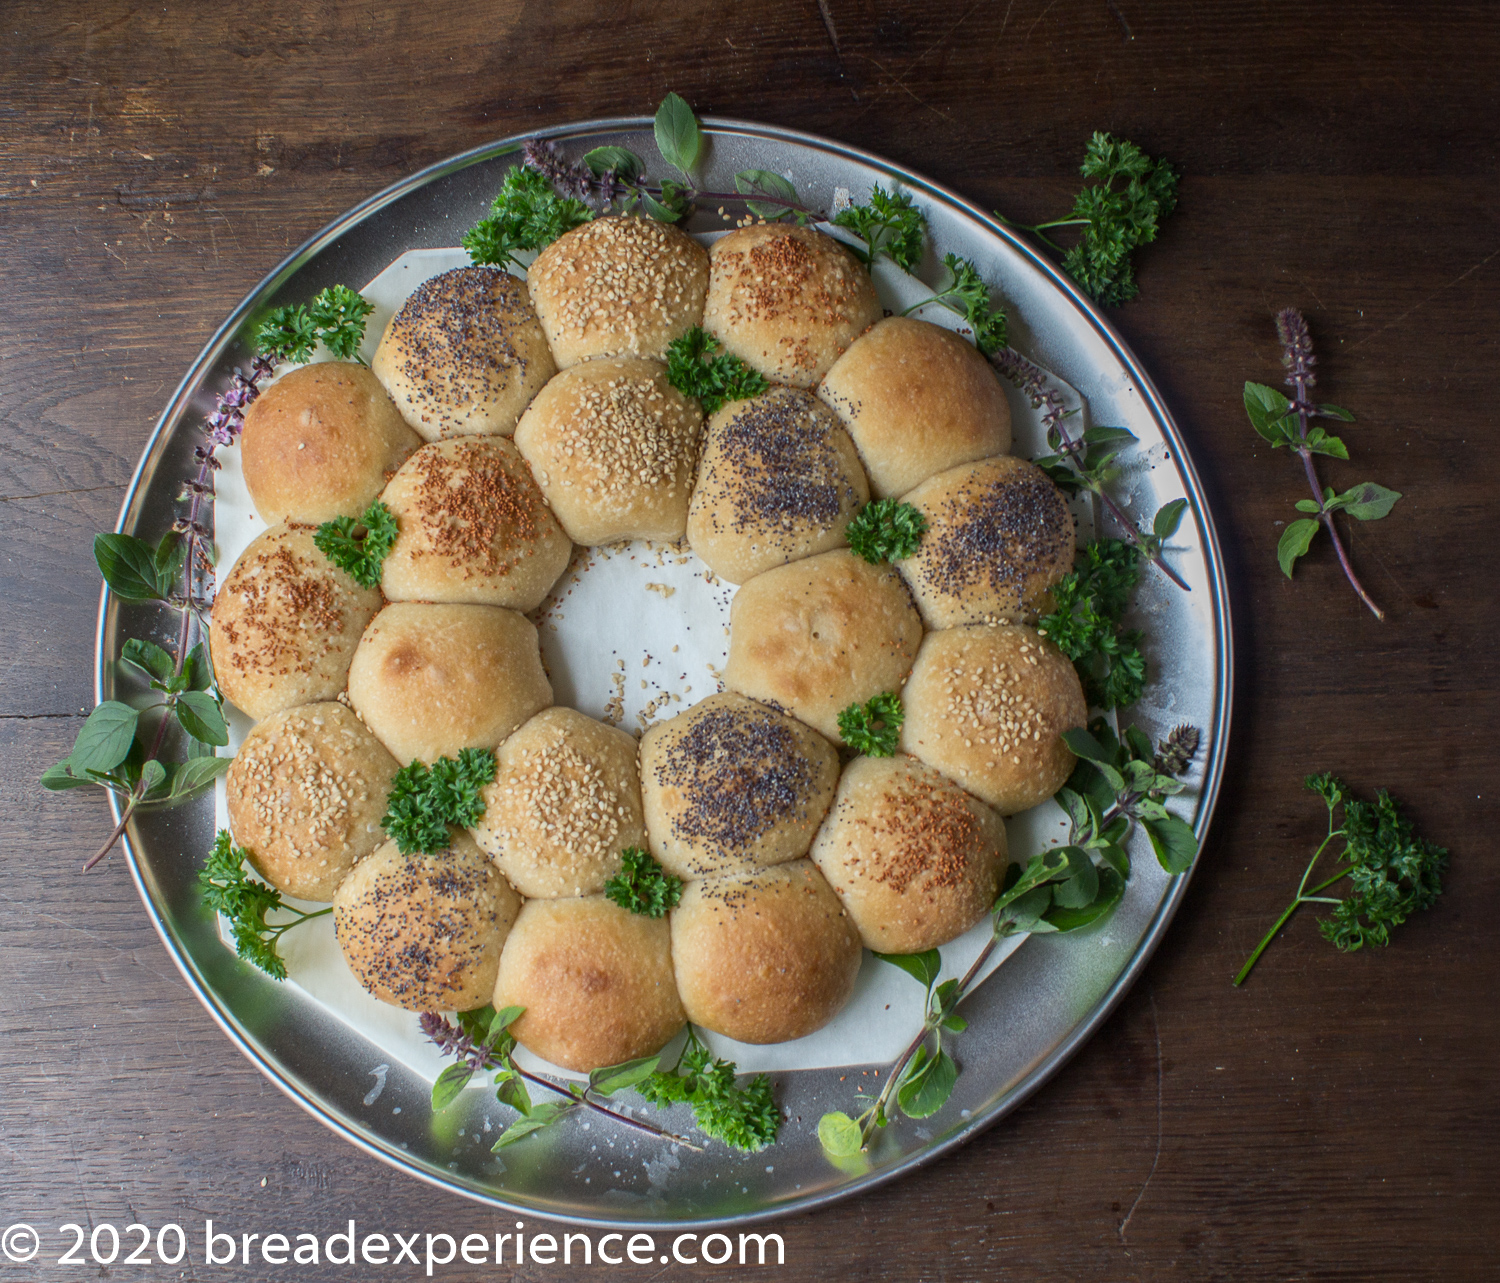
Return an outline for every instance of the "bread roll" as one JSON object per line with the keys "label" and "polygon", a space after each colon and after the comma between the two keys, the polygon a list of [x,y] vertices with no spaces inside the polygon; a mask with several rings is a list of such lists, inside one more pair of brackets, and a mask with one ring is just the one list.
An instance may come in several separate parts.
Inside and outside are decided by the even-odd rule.
{"label": "bread roll", "polygon": [[463,747],[495,747],[527,719],[552,703],[552,689],[542,668],[536,628],[520,614],[502,608],[480,605],[393,603],[378,614],[362,636],[349,671],[348,697],[361,717],[402,766],[416,759],[428,764],[443,756],[454,757]]}
{"label": "bread roll", "polygon": [[671,915],[672,952],[678,988],[689,1022],[746,1043],[767,1044],[803,1037],[826,1025],[845,1006],[853,992],[862,957],[859,934],[828,883],[808,859],[752,872],[691,882]]}
{"label": "bread roll", "polygon": [[530,1051],[563,1068],[581,1072],[646,1056],[662,1048],[686,1022],[673,975],[669,921],[630,913],[601,896],[528,901],[507,941],[492,999],[497,1010],[514,1005],[526,1010],[510,1028],[519,1042]]}
{"label": "bread roll", "polygon": [[636,538],[673,542],[683,538],[702,423],[699,405],[677,391],[666,378],[666,366],[652,359],[596,359],[563,371],[547,385],[524,414],[516,432],[516,442],[568,536],[579,544],[595,545]]}
{"label": "bread roll", "polygon": [[652,726],[641,739],[640,756],[646,826],[653,855],[669,872],[688,879],[778,864],[804,855],[830,803],[838,776],[837,752],[819,734],[793,719],[737,694],[725,693],[708,697],[672,719]]}
{"label": "bread roll", "polygon": [[552,707],[537,714],[499,746],[496,779],[482,791],[485,813],[471,832],[480,847],[491,855],[509,880],[526,898],[551,898],[600,894],[607,879],[621,871],[621,850],[646,845],[635,739],[570,708]]}
{"label": "bread roll", "polygon": [[319,362],[292,369],[263,391],[247,410],[240,442],[244,480],[257,513],[269,526],[285,521],[319,524],[339,516],[358,517],[379,494],[389,476],[421,443],[371,371],[353,362]]}
{"label": "bread roll", "polygon": [[211,616],[210,645],[218,687],[228,700],[256,720],[298,705],[333,699],[344,689],[351,661],[361,633],[380,608],[380,592],[360,587],[348,574],[332,565],[314,545],[312,530],[278,525],[264,532],[249,545],[218,588]]}
{"label": "bread roll", "polygon": [[836,891],[867,947],[882,954],[918,952],[950,942],[983,918],[996,897],[1008,854],[1004,824],[996,813],[937,772],[906,755],[889,758],[858,757],[845,768],[833,807],[814,843],[810,857]]}
{"label": "bread roll", "polygon": [[687,522],[687,537],[694,551],[721,578],[737,585],[772,567],[845,545],[845,527],[870,495],[855,447],[828,407],[806,392],[778,386],[757,397],[727,403],[709,421]]}
{"label": "bread roll", "polygon": [[996,372],[972,344],[946,328],[921,320],[893,317],[882,320],[856,341],[828,371],[817,392],[837,412],[854,441],[868,473],[872,493],[879,498],[899,496],[934,474],[963,463],[1007,452],[1011,441],[1010,409]]}
{"label": "bread roll", "polygon": [[881,305],[868,272],[847,249],[831,237],[810,228],[773,223],[757,223],[729,233],[710,247],[710,276],[703,324],[728,350],[772,381],[802,388],[812,388],[856,337],[882,315]]}
{"label": "bread roll", "polygon": [[1070,776],[1076,759],[1061,737],[1063,731],[1086,726],[1087,706],[1075,668],[1061,651],[1031,628],[1020,626],[971,626],[929,633],[924,641],[903,696],[906,715],[901,735],[901,749],[940,771],[1008,816],[1022,812],[1050,798]]}
{"label": "bread roll", "polygon": [[497,437],[460,439],[426,445],[409,458],[387,485],[381,497],[397,518],[400,534],[382,566],[382,588],[388,600],[481,603],[528,611],[539,605],[569,562],[572,546],[538,488],[524,459],[510,441]]}
{"label": "bread roll", "polygon": [[490,266],[467,266],[447,271],[418,285],[389,322],[370,366],[407,422],[425,441],[472,434],[511,434],[523,408],[557,370],[524,283],[504,269]]}
{"label": "bread roll", "polygon": [[605,356],[665,357],[668,344],[701,322],[708,283],[708,255],[701,245],[675,227],[635,215],[598,218],[568,232],[541,252],[528,270],[530,294],[558,367],[563,370],[587,359]]}
{"label": "bread roll", "polygon": [[839,712],[851,704],[865,702],[878,693],[901,688],[921,640],[921,622],[898,573],[889,566],[872,566],[847,550],[835,550],[767,571],[740,587],[731,607],[731,643],[723,678],[726,687],[790,712],[837,743],[842,743],[837,722]]}
{"label": "bread roll", "polygon": [[1038,466],[1010,456],[1000,456],[939,472],[902,497],[928,517],[928,527],[915,554],[897,563],[928,628],[943,629],[966,624],[1033,621],[1046,602],[1048,592],[1074,566],[1075,524],[1065,496]]}
{"label": "bread roll", "polygon": [[339,886],[333,897],[335,934],[349,967],[363,987],[380,1000],[412,1011],[469,1010],[486,1004],[493,991],[503,945],[521,908],[521,900],[467,834],[454,830],[451,849],[435,854],[402,854],[395,842],[388,842],[356,866]]}
{"label": "bread roll", "polygon": [[327,902],[350,869],[387,840],[380,823],[398,764],[349,709],[339,702],[323,702],[275,714],[255,726],[246,737],[226,775],[228,821],[236,843],[248,850],[252,866],[278,890],[300,899]]}

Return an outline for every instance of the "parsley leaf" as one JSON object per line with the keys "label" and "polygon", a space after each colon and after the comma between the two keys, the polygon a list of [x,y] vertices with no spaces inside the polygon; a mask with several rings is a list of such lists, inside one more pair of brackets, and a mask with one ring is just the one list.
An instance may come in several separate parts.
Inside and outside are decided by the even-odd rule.
{"label": "parsley leaf", "polygon": [[262,321],[255,334],[254,343],[255,348],[277,360],[301,364],[310,359],[316,346],[318,335],[316,324],[302,304],[276,308]]}
{"label": "parsley leaf", "polygon": [[375,307],[356,291],[342,285],[335,285],[324,289],[309,303],[276,308],[261,322],[255,333],[254,344],[259,351],[279,361],[301,364],[310,361],[319,339],[337,359],[359,361],[358,349],[363,341],[367,320]]}
{"label": "parsley leaf", "polygon": [[677,1065],[672,1070],[658,1070],[635,1086],[637,1091],[651,1104],[662,1107],[677,1103],[691,1104],[697,1125],[703,1132],[733,1148],[748,1152],[759,1151],[775,1141],[782,1120],[773,1097],[770,1079],[764,1074],[757,1075],[743,1088],[736,1086],[736,1066],[730,1061],[715,1059],[690,1026],[686,1045]]}
{"label": "parsley leaf", "polygon": [[683,888],[682,880],[664,869],[648,852],[636,847],[627,847],[622,852],[623,871],[606,881],[604,891],[607,898],[626,910],[652,918],[660,918],[679,903]]}
{"label": "parsley leaf", "polygon": [[476,824],[486,809],[481,790],[495,778],[497,763],[493,750],[482,748],[464,748],[455,759],[441,756],[430,768],[417,760],[398,771],[387,799],[387,810],[380,823],[402,853],[437,853],[450,846],[450,825],[465,828]]}
{"label": "parsley leaf", "polygon": [[873,757],[889,757],[895,754],[899,740],[899,733],[904,720],[904,710],[898,693],[889,691],[878,694],[862,705],[852,704],[838,714],[839,731],[846,744],[857,752]]}
{"label": "parsley leaf", "polygon": [[921,259],[926,221],[921,211],[914,207],[910,193],[897,191],[887,192],[877,183],[872,190],[868,204],[851,206],[839,212],[832,220],[835,225],[847,228],[866,242],[867,249],[863,252],[851,247],[852,252],[869,268],[882,253],[907,273],[914,272]]}
{"label": "parsley leaf", "polygon": [[989,288],[972,261],[950,253],[943,260],[948,279],[933,295],[907,309],[907,314],[929,304],[936,303],[963,317],[969,323],[977,347],[988,356],[1006,347],[1008,334],[1007,321],[1004,311],[992,302]]}
{"label": "parsley leaf", "polygon": [[1085,548],[1077,566],[1052,589],[1055,610],[1039,620],[1037,627],[1074,662],[1091,705],[1107,710],[1137,703],[1146,682],[1146,664],[1139,647],[1143,633],[1119,627],[1140,574],[1140,549],[1125,540],[1101,539]]}
{"label": "parsley leaf", "polygon": [[713,415],[728,401],[749,398],[765,392],[769,386],[767,380],[738,357],[724,352],[720,343],[702,327],[695,327],[668,345],[667,354],[668,379],[684,395],[699,398],[705,415]]}
{"label": "parsley leaf", "polygon": [[[332,907],[309,914],[284,904],[279,891],[250,877],[244,867],[250,852],[234,845],[229,831],[220,830],[199,877],[205,906],[229,919],[238,956],[278,980],[287,979],[286,967],[276,948],[280,937],[287,931],[311,919],[331,913]],[[267,923],[267,913],[283,909],[297,915],[292,921],[277,925]]]}
{"label": "parsley leaf", "polygon": [[489,215],[464,234],[461,242],[475,264],[504,264],[509,261],[524,269],[525,265],[517,256],[518,252],[541,250],[567,232],[593,219],[595,213],[579,199],[557,195],[547,175],[518,165],[507,173]]}
{"label": "parsley leaf", "polygon": [[868,503],[850,522],[845,532],[850,549],[872,565],[910,557],[915,553],[928,526],[927,518],[917,507],[888,497]]}
{"label": "parsley leaf", "polygon": [[397,519],[383,501],[376,499],[359,518],[339,517],[319,525],[313,537],[315,545],[334,565],[343,570],[364,588],[378,588],[381,582],[382,563],[393,547],[398,533]]}

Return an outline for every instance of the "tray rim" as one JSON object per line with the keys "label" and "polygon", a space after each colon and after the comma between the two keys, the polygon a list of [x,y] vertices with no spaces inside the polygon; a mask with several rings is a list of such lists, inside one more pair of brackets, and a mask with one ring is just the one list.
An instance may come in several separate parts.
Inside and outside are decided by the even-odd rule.
{"label": "tray rim", "polygon": [[[948,1134],[897,1161],[832,1188],[753,1211],[692,1220],[656,1220],[571,1217],[548,1212],[449,1181],[364,1136],[329,1107],[305,1095],[272,1064],[219,1005],[217,995],[189,961],[149,893],[137,857],[132,823],[122,835],[121,845],[133,881],[152,924],[187,985],[225,1035],[281,1092],[343,1139],[386,1164],[432,1186],[494,1208],[593,1229],[718,1230],[803,1214],[875,1189],[956,1150],[1021,1105],[1049,1081],[1110,1017],[1151,959],[1185,895],[1204,848],[1226,769],[1234,699],[1234,655],[1231,605],[1220,540],[1191,451],[1155,383],[1114,326],[1058,267],[991,215],[949,187],[860,148],[805,131],[731,117],[700,116],[705,133],[746,136],[808,148],[864,165],[944,202],[1006,243],[1068,300],[1128,372],[1172,448],[1174,466],[1182,480],[1201,532],[1216,647],[1213,720],[1207,731],[1211,743],[1195,818],[1200,850],[1188,872],[1173,876],[1134,953],[1102,995],[1057,1044],[1001,1097]],[[388,205],[446,175],[519,150],[526,141],[651,128],[652,116],[636,115],[575,121],[515,134],[475,146],[431,164],[369,196],[322,227],[278,263],[244,297],[208,340],[166,403],[145,443],[121,504],[115,532],[129,533],[135,508],[170,423],[177,419],[208,368],[218,361],[257,304],[329,244]],[[113,600],[107,585],[101,585],[95,642],[95,701],[103,702],[112,658],[106,656]],[[109,806],[116,823],[121,815],[118,800],[110,793]]]}

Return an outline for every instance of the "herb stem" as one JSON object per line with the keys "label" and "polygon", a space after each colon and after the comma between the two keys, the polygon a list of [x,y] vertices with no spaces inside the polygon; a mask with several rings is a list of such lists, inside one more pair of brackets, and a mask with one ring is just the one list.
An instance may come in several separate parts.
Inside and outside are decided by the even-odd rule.
{"label": "herb stem", "polygon": [[1260,942],[1245,963],[1233,982],[1234,986],[1241,985],[1265,950],[1279,931],[1302,904],[1313,902],[1336,904],[1342,902],[1334,898],[1320,896],[1316,894],[1343,878],[1348,870],[1343,870],[1308,891],[1307,885],[1320,858],[1334,838],[1342,835],[1344,830],[1332,828],[1332,816],[1330,812],[1330,831],[1314,853],[1304,872],[1293,900]]}
{"label": "herb stem", "polygon": [[568,1098],[628,1126],[680,1145],[694,1152],[703,1152],[701,1148],[685,1138],[606,1106],[592,1097],[586,1087],[581,1095],[543,1076],[521,1068],[512,1061],[509,1066],[518,1076],[536,1085]]}

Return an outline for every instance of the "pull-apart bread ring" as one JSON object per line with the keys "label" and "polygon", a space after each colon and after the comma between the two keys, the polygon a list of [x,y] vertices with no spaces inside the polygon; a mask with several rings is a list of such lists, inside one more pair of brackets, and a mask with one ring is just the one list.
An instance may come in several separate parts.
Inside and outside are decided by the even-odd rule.
{"label": "pull-apart bread ring", "polygon": [[244,480],[257,513],[269,526],[285,521],[316,525],[340,516],[357,518],[380,493],[388,477],[421,443],[375,377],[366,367],[350,362],[319,362],[292,369],[263,391],[247,410],[240,442]]}
{"label": "pull-apart bread ring", "polygon": [[1076,527],[1065,496],[1038,466],[1011,456],[999,456],[938,473],[902,497],[925,515],[929,525],[914,555],[897,563],[928,628],[940,629],[969,624],[1031,622],[1045,605],[1048,593],[1074,566]]}
{"label": "pull-apart bread ring", "polygon": [[523,415],[514,439],[567,535],[578,544],[597,545],[635,538],[671,542],[682,539],[686,523],[702,425],[700,406],[671,385],[662,362],[641,358],[599,358],[564,370],[546,386]]}
{"label": "pull-apart bread ring", "polygon": [[471,266],[450,270],[419,284],[390,320],[370,365],[408,424],[427,442],[463,435],[511,434],[523,409],[557,369],[523,281],[498,267]]}
{"label": "pull-apart bread ring", "polygon": [[322,702],[271,715],[248,733],[226,775],[228,819],[236,843],[248,850],[252,865],[280,892],[303,899],[327,903],[349,870],[387,840],[381,822],[398,764],[349,708],[338,702]]}
{"label": "pull-apart bread ring", "polygon": [[592,357],[621,356],[665,358],[668,345],[701,322],[708,285],[709,261],[705,249],[678,228],[649,219],[629,215],[598,218],[567,232],[542,251],[528,270],[530,295],[558,368],[564,370]]}
{"label": "pull-apart bread ring", "polygon": [[992,809],[931,768],[902,753],[890,758],[857,757],[844,771],[832,809],[814,843],[810,857],[832,885],[868,948],[881,953],[910,953],[940,946],[962,934],[985,916],[996,896],[1008,855],[1004,822]]}
{"label": "pull-apart bread ring", "polygon": [[901,689],[923,635],[920,618],[898,573],[889,566],[873,566],[843,548],[776,568],[754,578],[739,589],[731,605],[731,641],[723,679],[728,688],[791,713],[837,743],[843,743],[838,726],[838,713],[851,704],[865,702],[880,692]]}
{"label": "pull-apart bread ring", "polygon": [[776,867],[691,882],[671,915],[672,949],[678,986],[688,1021],[745,1043],[768,1044],[803,1037],[823,1027],[841,1011],[852,995],[862,959],[860,936],[830,885],[809,860],[801,859]]}
{"label": "pull-apart bread ring", "polygon": [[994,369],[974,345],[946,328],[921,320],[893,317],[882,320],[855,341],[824,376],[817,394],[835,410],[852,437],[869,475],[871,492],[878,498],[897,497],[936,473],[960,464],[1008,452],[1011,441],[1011,415],[1005,392]]}
{"label": "pull-apart bread ring", "polygon": [[694,552],[720,577],[736,585],[776,566],[846,545],[845,527],[869,498],[868,486],[855,447],[831,410],[808,392],[777,386],[757,397],[729,402],[709,420],[687,522],[687,537]]}
{"label": "pull-apart bread ring", "polygon": [[382,567],[382,588],[388,600],[490,604],[527,612],[539,605],[567,565],[573,548],[537,486],[525,460],[510,441],[499,437],[458,439],[426,445],[412,455],[387,485],[381,497],[398,521],[398,536]]}
{"label": "pull-apart bread ring", "polygon": [[402,854],[395,842],[388,842],[354,867],[333,895],[335,933],[349,967],[362,986],[379,1000],[413,1011],[470,1010],[490,1000],[503,946],[521,909],[521,900],[467,834],[454,830],[450,849],[433,854]]}
{"label": "pull-apart bread ring", "polygon": [[495,748],[523,722],[552,703],[552,690],[542,667],[536,627],[515,611],[484,605],[392,603],[373,619],[360,641],[349,671],[348,694],[355,711],[403,766],[416,759],[428,764],[468,747]]}
{"label": "pull-apart bread ring", "polygon": [[708,697],[672,719],[653,725],[640,740],[640,757],[645,818],[653,855],[672,873],[685,879],[756,869],[804,856],[830,803],[838,777],[838,755],[826,739],[797,720],[735,693],[726,692]]}
{"label": "pull-apart bread ring", "polygon": [[627,733],[566,707],[552,707],[537,714],[499,746],[495,779],[481,791],[485,812],[471,832],[479,846],[491,855],[513,886],[529,899],[599,895],[608,879],[621,871],[623,848],[646,846],[635,740]]}
{"label": "pull-apart bread ring", "polygon": [[903,696],[906,717],[901,732],[901,748],[954,780],[1005,815],[1018,814],[1047,800],[1068,780],[1076,759],[1061,737],[1064,731],[1086,726],[1087,705],[1075,667],[1055,645],[1027,626],[979,626],[930,632],[924,640]]}
{"label": "pull-apart bread ring", "polygon": [[519,1005],[525,1012],[510,1028],[526,1049],[565,1069],[585,1071],[642,1057],[659,1050],[683,1028],[685,1017],[673,974],[669,921],[631,913],[601,896],[527,901],[506,943],[492,997],[496,1010]]}
{"label": "pull-apart bread ring", "polygon": [[278,525],[264,532],[248,546],[218,588],[211,616],[210,645],[216,677],[224,697],[256,720],[291,707],[335,698],[344,688],[359,637],[381,606],[380,592],[359,586],[348,574],[332,565],[315,546],[311,529]]}
{"label": "pull-apart bread ring", "polygon": [[815,229],[760,222],[729,233],[710,247],[710,278],[703,326],[732,353],[773,382],[812,389],[859,334],[879,319],[883,310],[868,272],[841,243]]}

